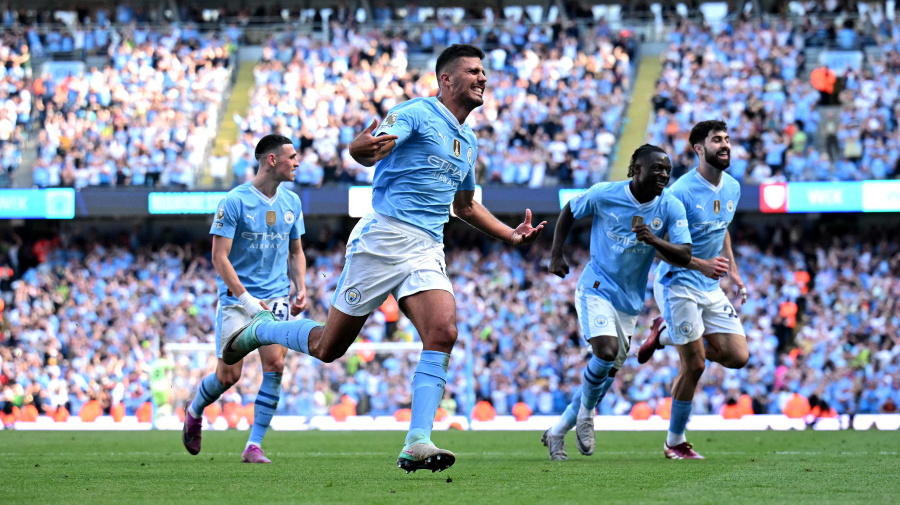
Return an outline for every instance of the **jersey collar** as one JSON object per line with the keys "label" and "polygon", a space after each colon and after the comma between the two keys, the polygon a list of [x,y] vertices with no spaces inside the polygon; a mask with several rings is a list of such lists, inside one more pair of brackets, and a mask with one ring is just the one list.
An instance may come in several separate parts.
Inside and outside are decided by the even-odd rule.
{"label": "jersey collar", "polygon": [[715,192],[719,192],[724,186],[725,179],[725,175],[723,172],[720,182],[718,186],[716,186],[711,183],[702,176],[697,169],[694,169],[694,173],[696,178],[704,185],[710,189]]}
{"label": "jersey collar", "polygon": [[269,205],[273,205],[278,198],[280,191],[280,187],[276,189],[276,193],[272,198],[268,198],[255,187],[252,183],[248,183],[251,192],[257,196],[261,200],[265,203]]}
{"label": "jersey collar", "polygon": [[466,125],[466,122],[460,123],[458,120],[441,101],[435,97],[431,100],[436,104],[439,111],[453,126],[454,124],[460,133]]}
{"label": "jersey collar", "polygon": [[659,196],[654,197],[653,199],[643,204],[639,202],[634,196],[630,190],[630,181],[625,181],[624,188],[626,195],[630,202],[640,209],[648,208],[656,204],[656,203],[659,198]]}

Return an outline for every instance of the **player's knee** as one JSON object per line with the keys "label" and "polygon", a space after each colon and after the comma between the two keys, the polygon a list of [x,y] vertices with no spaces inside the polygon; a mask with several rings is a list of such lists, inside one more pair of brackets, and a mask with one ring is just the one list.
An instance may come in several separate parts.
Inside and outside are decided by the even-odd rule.
{"label": "player's knee", "polygon": [[739,369],[744,367],[748,363],[749,359],[749,352],[741,352],[743,353],[736,354],[729,357],[723,364],[726,368],[735,369]]}
{"label": "player's knee", "polygon": [[276,358],[278,359],[264,360],[262,366],[264,372],[269,372],[282,373],[284,369],[284,358]]}
{"label": "player's knee", "polygon": [[436,325],[428,331],[427,340],[428,338],[430,344],[442,347],[452,347],[455,343],[458,337],[458,330],[455,324],[451,323],[444,323],[442,324]]}
{"label": "player's knee", "polygon": [[689,376],[696,381],[698,381],[704,372],[706,363],[704,358],[698,356],[698,357],[692,359],[687,362],[685,373]]}
{"label": "player's knee", "polygon": [[216,375],[217,378],[224,388],[230,388],[236,384],[240,378],[240,369],[236,372],[229,370],[224,371],[218,371]]}

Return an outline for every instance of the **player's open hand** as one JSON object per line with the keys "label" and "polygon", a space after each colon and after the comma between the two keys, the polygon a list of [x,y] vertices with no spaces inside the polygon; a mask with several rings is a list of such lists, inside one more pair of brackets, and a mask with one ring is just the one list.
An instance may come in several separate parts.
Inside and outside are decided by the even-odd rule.
{"label": "player's open hand", "polygon": [[549,271],[555,275],[561,278],[565,278],[569,271],[569,266],[563,255],[551,257],[549,265]]}
{"label": "player's open hand", "polygon": [[395,145],[396,135],[387,135],[373,136],[373,132],[377,129],[379,123],[376,118],[365,130],[350,143],[349,148],[350,155],[359,163],[365,166],[371,166],[390,154]]}
{"label": "player's open hand", "polygon": [[290,313],[292,316],[296,316],[306,310],[308,303],[305,289],[297,292],[292,300],[290,308]]}
{"label": "player's open hand", "polygon": [[707,260],[698,259],[699,271],[705,276],[714,280],[718,280],[725,276],[728,272],[729,266],[729,262],[727,258],[723,257],[715,257],[715,258]]}
{"label": "player's open hand", "polygon": [[544,228],[547,222],[543,221],[535,227],[532,226],[532,215],[530,209],[526,209],[525,221],[519,225],[514,231],[511,237],[511,243],[514,245],[518,245],[533,241],[537,238]]}
{"label": "player's open hand", "polygon": [[729,277],[736,287],[737,293],[740,299],[740,304],[742,305],[747,302],[748,297],[748,293],[747,289],[742,280],[739,274],[735,271],[729,271]]}

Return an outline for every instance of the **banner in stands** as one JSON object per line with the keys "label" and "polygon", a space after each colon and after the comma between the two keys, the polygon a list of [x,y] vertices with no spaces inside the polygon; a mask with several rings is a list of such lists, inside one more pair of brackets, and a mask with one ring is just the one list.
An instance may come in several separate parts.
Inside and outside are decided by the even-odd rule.
{"label": "banner in stands", "polygon": [[850,69],[857,71],[861,71],[863,64],[863,53],[860,51],[839,51],[827,50],[820,52],[819,57],[820,63],[833,71],[838,76],[842,76]]}
{"label": "banner in stands", "polygon": [[900,212],[900,181],[851,181],[849,182],[799,182],[764,184],[760,186],[759,199],[759,211],[767,213],[821,213],[844,212]]}

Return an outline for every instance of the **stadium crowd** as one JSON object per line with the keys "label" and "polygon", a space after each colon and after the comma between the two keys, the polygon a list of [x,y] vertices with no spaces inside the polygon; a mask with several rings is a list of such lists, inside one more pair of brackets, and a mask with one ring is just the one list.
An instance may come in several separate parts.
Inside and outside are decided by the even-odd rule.
{"label": "stadium crowd", "polygon": [[475,43],[487,52],[484,64],[490,79],[483,105],[468,118],[479,140],[478,168],[479,182],[533,186],[564,184],[585,185],[605,179],[630,90],[634,40],[600,23],[590,30],[567,22],[537,26],[511,20],[494,24],[452,26],[442,22],[431,28],[413,28],[407,33],[346,28],[334,23],[331,40],[325,44],[303,34],[289,33],[271,37],[254,72],[255,84],[247,117],[235,118],[245,135],[231,148],[230,159],[235,183],[252,176],[252,140],[272,130],[295,139],[302,159],[297,181],[315,187],[327,182],[371,183],[373,171],[354,162],[348,154],[348,143],[375,117],[384,117],[393,106],[417,96],[433,96],[437,90],[434,74],[409,67],[410,47],[442,47],[455,43]]}
{"label": "stadium crowd", "polygon": [[33,169],[34,184],[39,187],[62,186],[81,188],[87,186],[159,185],[188,187],[192,185],[197,167],[205,162],[208,146],[217,133],[218,113],[230,77],[229,56],[233,48],[227,40],[214,34],[201,35],[192,29],[157,31],[128,27],[115,34],[108,46],[108,65],[86,69],[83,75],[43,75],[34,82],[37,119],[42,127],[38,135],[38,158]]}
{"label": "stadium crowd", "polygon": [[[6,254],[17,263],[24,247],[40,260],[17,280],[0,282],[8,300],[0,331],[0,413],[31,403],[44,413],[64,405],[74,416],[88,400],[97,399],[105,412],[121,403],[129,415],[150,398],[149,372],[168,354],[175,360],[171,399],[175,407],[186,405],[199,380],[216,365],[212,352],[159,353],[166,345],[214,341],[215,279],[206,242],[179,246],[171,233],[162,246],[148,244],[137,232],[103,240],[66,234],[13,248]],[[728,370],[710,363],[693,404],[696,413],[719,413],[726,404],[746,393],[756,413],[780,413],[793,393],[824,400],[839,413],[895,412],[900,398],[900,307],[900,246],[884,232],[823,235],[796,225],[757,233],[750,228],[736,233],[736,255],[751,298],[739,309],[746,329],[751,358],[744,370]],[[457,296],[460,340],[474,342],[474,390],[478,399],[489,401],[498,414],[506,414],[520,401],[538,415],[562,412],[578,382],[587,351],[578,333],[572,299],[578,270],[587,260],[587,250],[577,246],[570,255],[574,273],[564,280],[546,273],[547,244],[517,250],[475,239],[470,231],[453,228],[448,235],[447,263]],[[357,413],[389,415],[411,403],[408,385],[419,352],[371,353],[361,351],[327,365],[293,352],[287,356],[279,414],[325,414],[345,397],[355,401]],[[599,411],[603,414],[627,414],[638,401],[655,406],[667,396],[679,362],[674,348],[658,352],[648,364],[638,367],[633,351]],[[309,316],[323,321],[343,261],[344,243],[325,227],[318,236],[307,239]],[[416,341],[415,329],[403,315],[394,321],[388,308],[373,313],[360,337],[369,341]],[[444,407],[451,413],[469,411],[463,345],[454,351]],[[252,403],[262,377],[255,353],[238,385],[223,397],[223,402]],[[657,311],[649,296],[633,345],[639,344]]]}
{"label": "stadium crowd", "polygon": [[706,26],[684,21],[670,35],[669,46],[662,56],[664,68],[652,100],[654,112],[647,134],[649,142],[665,146],[673,156],[675,176],[694,167],[694,155],[687,143],[687,132],[700,118],[722,117],[732,129],[732,172],[736,178],[749,182],[858,180],[892,178],[900,175],[900,99],[898,82],[894,71],[900,60],[900,27],[886,19],[867,28],[879,49],[878,53],[865,53],[866,64],[856,70],[850,69],[842,78],[835,105],[825,100],[829,94],[816,89],[807,75],[819,62],[805,62],[805,50],[809,42],[834,42],[841,37],[810,23],[802,24],[783,20],[736,20],[716,35]]}

